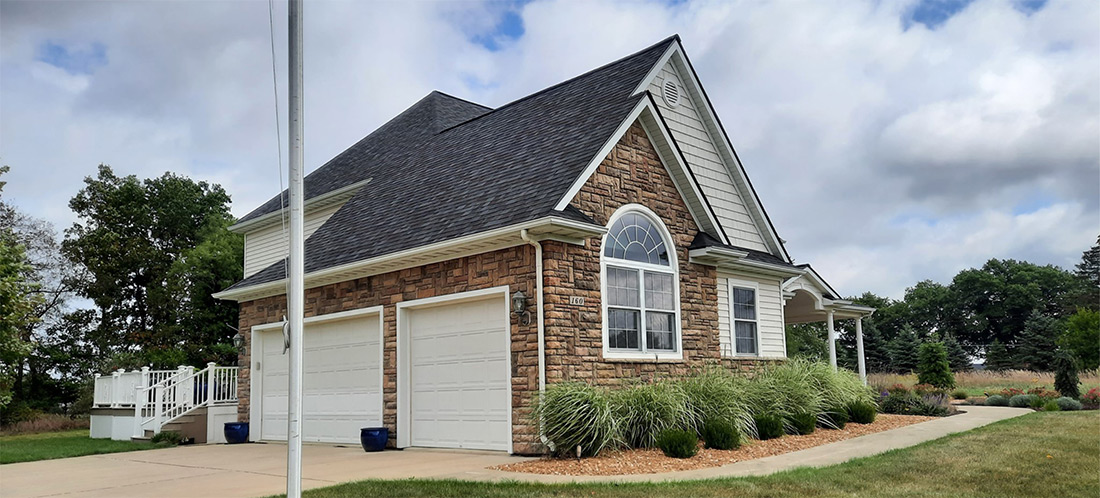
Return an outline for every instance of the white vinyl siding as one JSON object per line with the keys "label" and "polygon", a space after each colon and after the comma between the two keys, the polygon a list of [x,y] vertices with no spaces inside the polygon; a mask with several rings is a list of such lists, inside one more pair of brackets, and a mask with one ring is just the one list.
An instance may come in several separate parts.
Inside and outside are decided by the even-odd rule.
{"label": "white vinyl siding", "polygon": [[730,280],[756,283],[757,323],[757,332],[759,339],[759,356],[773,358],[785,358],[785,343],[781,293],[780,288],[781,282],[764,277],[758,277],[741,274],[720,273],[718,277],[718,304],[720,345],[723,356],[731,356],[733,352],[730,300]]}
{"label": "white vinyl siding", "polygon": [[667,78],[673,77],[683,86],[684,79],[677,73],[671,59],[653,80],[649,90],[653,93],[673,137],[678,144],[689,166],[694,173],[703,192],[709,201],[719,222],[733,245],[769,252],[760,231],[749,212],[719,154],[696,109],[696,104],[688,91],[683,92],[677,108],[669,108],[663,99],[661,86]]}
{"label": "white vinyl siding", "polygon": [[[246,234],[244,240],[244,278],[252,275],[262,270],[273,263],[281,260],[287,256],[287,243],[281,222]],[[307,239],[335,213],[342,206],[336,205],[306,214],[304,222],[304,235]]]}

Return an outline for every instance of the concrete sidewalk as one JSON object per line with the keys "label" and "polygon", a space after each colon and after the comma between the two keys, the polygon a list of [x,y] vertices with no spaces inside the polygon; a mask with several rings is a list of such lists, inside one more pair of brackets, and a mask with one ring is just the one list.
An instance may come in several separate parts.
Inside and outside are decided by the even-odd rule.
{"label": "concrete sidewalk", "polygon": [[[320,445],[305,445],[303,453],[303,488],[307,489],[366,479],[395,479],[410,478],[496,481],[511,480],[545,483],[607,481],[625,482],[682,480],[767,474],[798,467],[825,466],[908,446],[1032,412],[1017,408],[964,406],[966,413],[786,454],[710,468],[672,473],[619,476],[554,476],[496,471],[486,467],[527,460],[495,452],[414,449],[365,454],[360,448]],[[0,497],[40,497],[55,496],[78,497],[250,497],[276,494],[284,492],[286,446],[279,444],[248,444],[244,445],[204,445],[13,464],[0,466]]]}

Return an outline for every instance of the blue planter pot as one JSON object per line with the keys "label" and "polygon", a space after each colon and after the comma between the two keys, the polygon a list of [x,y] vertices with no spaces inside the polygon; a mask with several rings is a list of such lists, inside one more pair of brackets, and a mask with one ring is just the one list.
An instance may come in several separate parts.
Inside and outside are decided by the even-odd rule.
{"label": "blue planter pot", "polygon": [[248,442],[249,430],[249,423],[245,422],[227,422],[224,426],[224,435],[227,443],[232,444],[244,443]]}
{"label": "blue planter pot", "polygon": [[382,427],[375,427],[373,428],[362,428],[360,437],[361,445],[366,452],[384,451],[388,438],[388,428]]}

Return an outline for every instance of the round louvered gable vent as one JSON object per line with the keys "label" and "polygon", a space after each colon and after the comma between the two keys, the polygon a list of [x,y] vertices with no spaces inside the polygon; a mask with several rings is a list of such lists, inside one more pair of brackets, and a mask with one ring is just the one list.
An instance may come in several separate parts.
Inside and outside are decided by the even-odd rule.
{"label": "round louvered gable vent", "polygon": [[663,99],[670,108],[674,108],[679,105],[682,94],[680,85],[674,80],[670,78],[665,80],[662,87]]}

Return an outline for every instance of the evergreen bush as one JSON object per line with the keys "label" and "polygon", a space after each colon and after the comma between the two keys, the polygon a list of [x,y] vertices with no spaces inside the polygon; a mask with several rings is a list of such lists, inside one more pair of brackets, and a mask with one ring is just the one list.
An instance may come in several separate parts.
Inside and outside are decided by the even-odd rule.
{"label": "evergreen bush", "polygon": [[766,440],[781,437],[784,433],[783,420],[779,415],[764,413],[755,415],[753,419],[756,430],[758,440]]}
{"label": "evergreen bush", "polygon": [[656,444],[666,456],[674,458],[690,458],[696,454],[698,450],[698,439],[694,432],[680,429],[664,429],[656,438]]}
{"label": "evergreen bush", "polygon": [[1064,396],[1075,399],[1080,397],[1078,369],[1076,359],[1070,354],[1064,351],[1058,351],[1053,361],[1053,367],[1055,371],[1055,389]]}
{"label": "evergreen bush", "polygon": [[793,435],[807,435],[813,433],[817,422],[817,415],[805,412],[801,412],[788,417],[786,425],[789,433]]}
{"label": "evergreen bush", "polygon": [[926,342],[920,346],[918,366],[918,383],[931,385],[941,389],[950,389],[955,387],[955,380],[950,367],[946,350],[942,342]]}
{"label": "evergreen bush", "polygon": [[709,449],[730,450],[740,447],[740,435],[734,424],[726,420],[717,419],[713,419],[704,423],[702,433],[705,447]]}
{"label": "evergreen bush", "polygon": [[[818,425],[830,429],[843,429],[849,421],[849,414],[847,409],[843,407],[835,407],[827,410],[818,416]],[[866,403],[870,406],[874,405]]]}
{"label": "evergreen bush", "polygon": [[848,404],[846,412],[851,422],[855,423],[862,424],[870,424],[874,422],[877,412],[876,408],[871,404],[863,402],[856,402]]}

